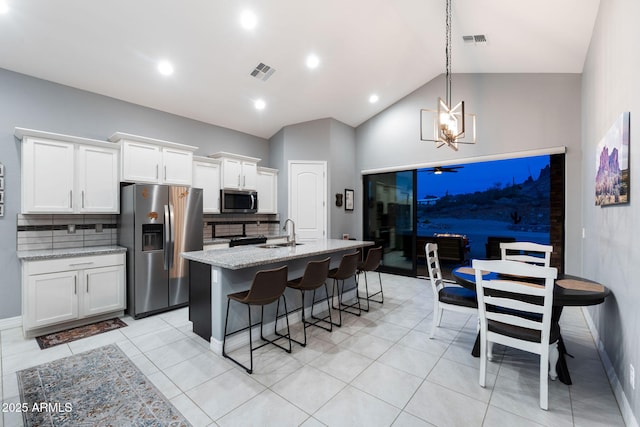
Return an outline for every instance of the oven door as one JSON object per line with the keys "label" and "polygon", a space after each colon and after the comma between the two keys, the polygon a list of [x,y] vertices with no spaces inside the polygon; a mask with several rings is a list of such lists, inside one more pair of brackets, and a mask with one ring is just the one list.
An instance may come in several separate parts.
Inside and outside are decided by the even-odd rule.
{"label": "oven door", "polygon": [[258,205],[257,193],[254,191],[228,190],[224,189],[221,192],[221,212],[226,213],[256,213]]}

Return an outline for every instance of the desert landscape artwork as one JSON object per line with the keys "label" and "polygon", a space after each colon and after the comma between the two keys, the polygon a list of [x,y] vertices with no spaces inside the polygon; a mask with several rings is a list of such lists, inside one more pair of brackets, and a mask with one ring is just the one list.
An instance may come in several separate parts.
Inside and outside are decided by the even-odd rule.
{"label": "desert landscape artwork", "polygon": [[628,203],[630,190],[629,157],[630,112],[623,112],[607,132],[597,146],[595,185],[595,206],[603,206]]}

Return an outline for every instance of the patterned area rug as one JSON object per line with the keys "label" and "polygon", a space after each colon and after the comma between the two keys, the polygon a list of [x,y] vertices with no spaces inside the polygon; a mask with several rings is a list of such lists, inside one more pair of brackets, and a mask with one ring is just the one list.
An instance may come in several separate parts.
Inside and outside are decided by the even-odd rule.
{"label": "patterned area rug", "polygon": [[116,345],[110,345],[17,372],[19,388],[25,426],[191,426],[188,422]]}
{"label": "patterned area rug", "polygon": [[51,347],[80,339],[127,326],[127,324],[118,318],[115,318],[98,322],[88,325],[74,328],[42,336],[36,337],[36,339],[41,349],[45,349]]}

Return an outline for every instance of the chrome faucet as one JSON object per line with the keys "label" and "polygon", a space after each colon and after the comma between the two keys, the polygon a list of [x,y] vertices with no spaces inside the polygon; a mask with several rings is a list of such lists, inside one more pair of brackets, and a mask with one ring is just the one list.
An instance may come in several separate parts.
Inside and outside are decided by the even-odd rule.
{"label": "chrome faucet", "polygon": [[285,221],[283,229],[285,232],[287,229],[287,223],[291,221],[292,227],[292,233],[290,233],[287,237],[287,244],[293,246],[297,245],[296,244],[295,237],[295,222],[291,219],[289,218],[285,220]]}

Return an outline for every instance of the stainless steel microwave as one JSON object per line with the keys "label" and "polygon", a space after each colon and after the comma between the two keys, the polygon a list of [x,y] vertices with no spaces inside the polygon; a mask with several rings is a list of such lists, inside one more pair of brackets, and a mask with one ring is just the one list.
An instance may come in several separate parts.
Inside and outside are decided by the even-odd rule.
{"label": "stainless steel microwave", "polygon": [[221,204],[221,213],[256,213],[258,206],[258,199],[256,191],[222,189],[220,198]]}

